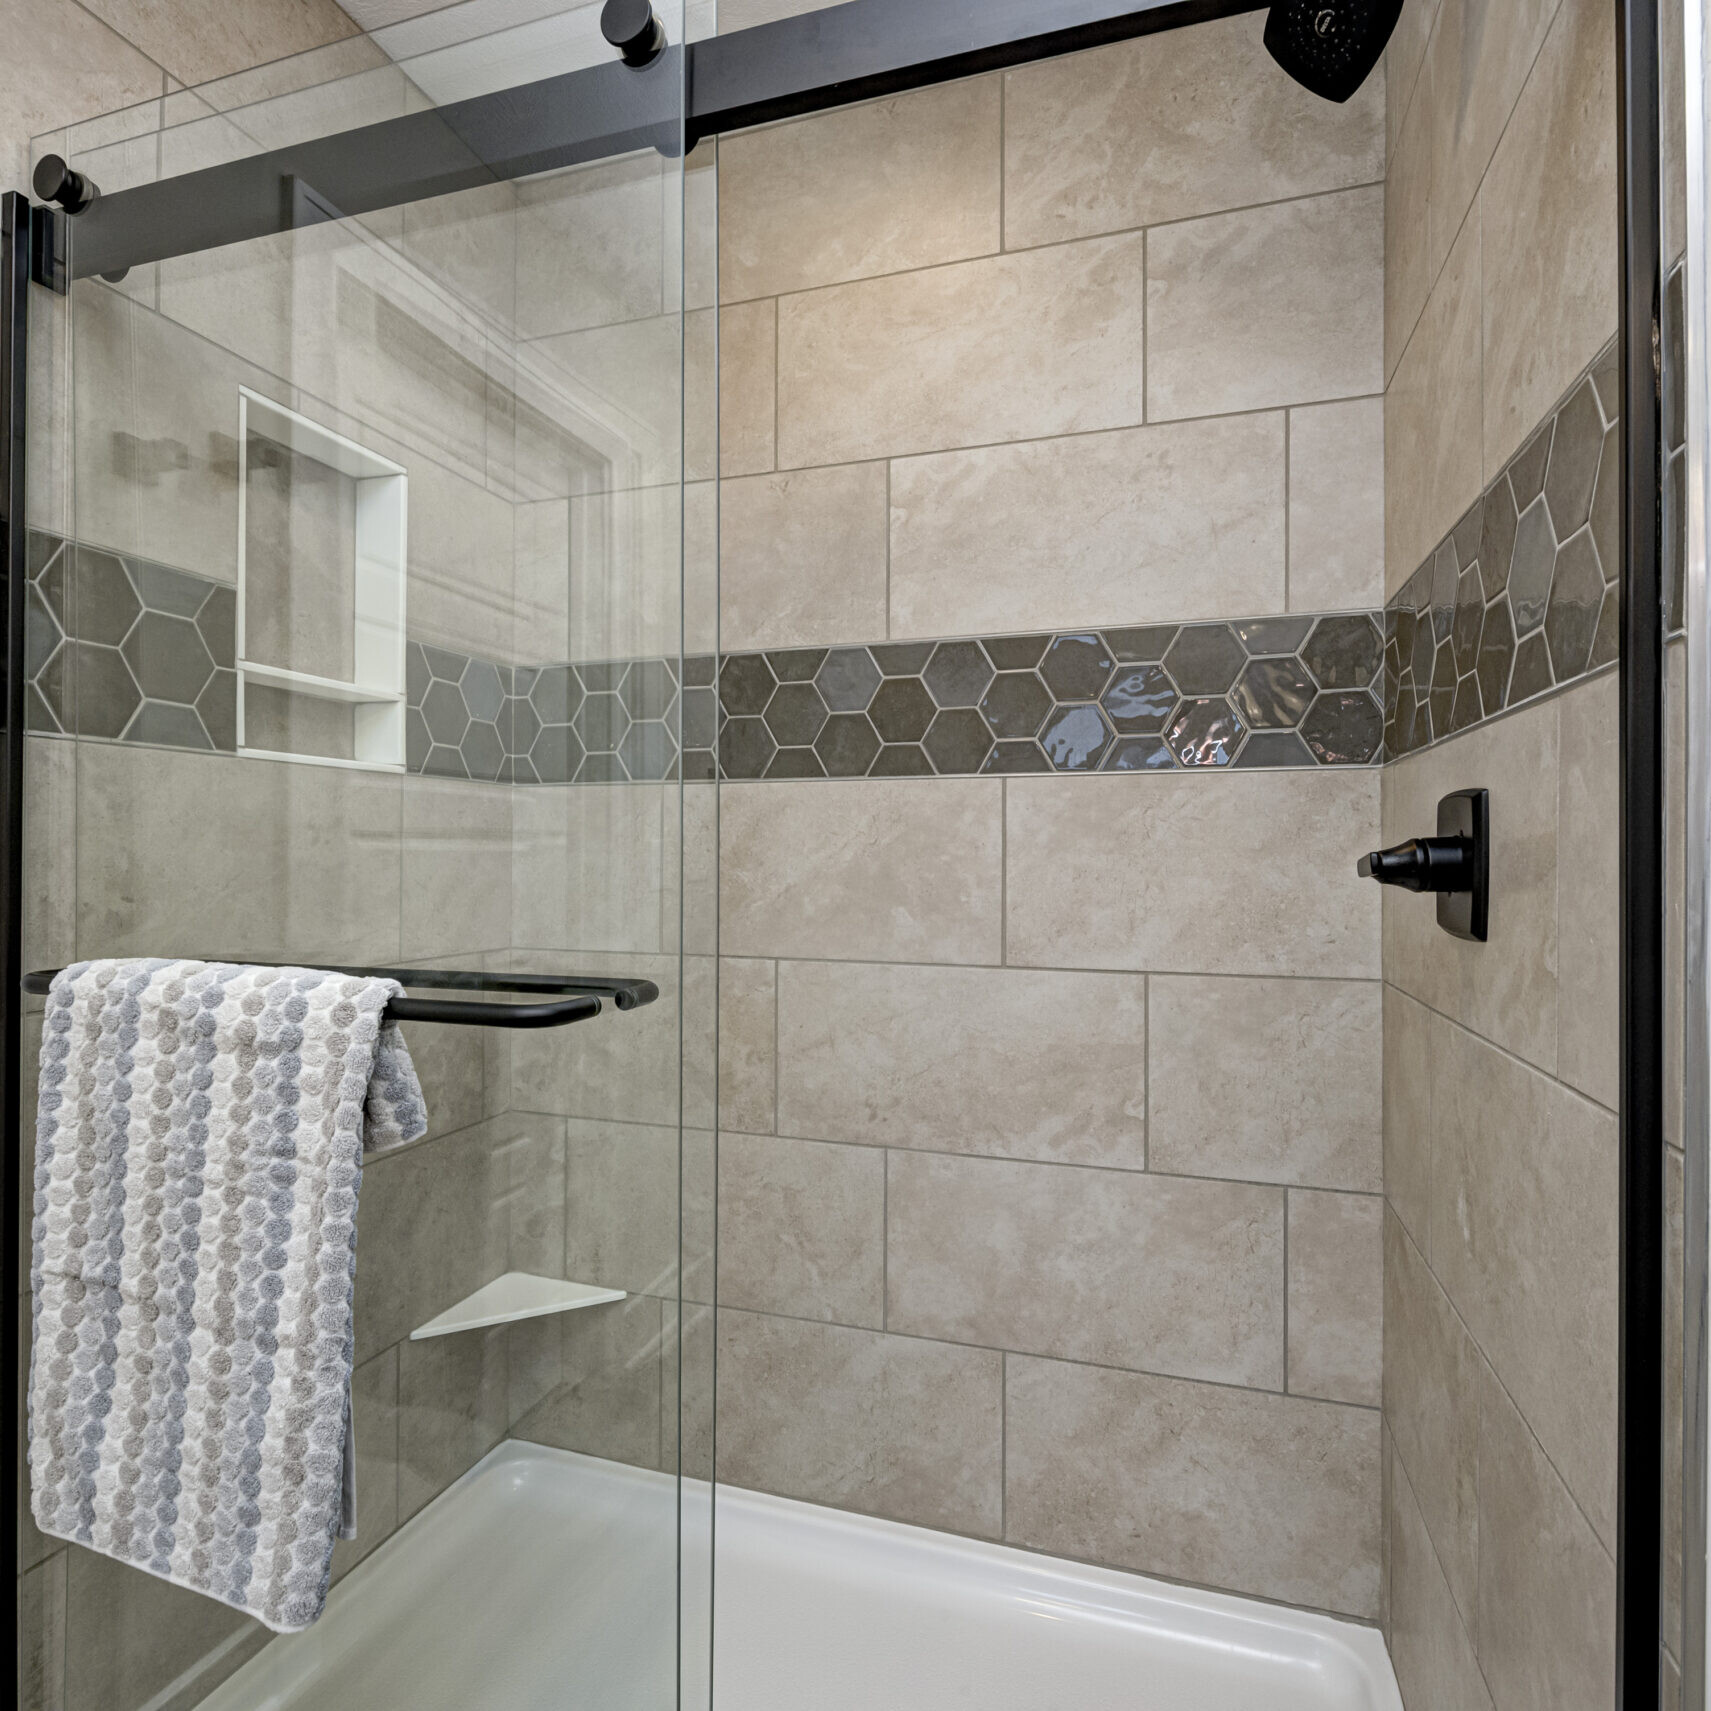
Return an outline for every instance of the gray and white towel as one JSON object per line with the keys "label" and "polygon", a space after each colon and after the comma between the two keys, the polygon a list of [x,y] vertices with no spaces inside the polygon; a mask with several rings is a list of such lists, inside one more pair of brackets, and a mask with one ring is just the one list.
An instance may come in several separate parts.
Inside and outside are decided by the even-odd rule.
{"label": "gray and white towel", "polygon": [[35,1169],[28,1444],[36,1525],[247,1612],[282,1633],[304,1629],[324,1606],[335,1535],[349,1529],[349,1415],[356,1221],[363,1155],[416,1138],[427,1127],[420,1088],[400,1031],[382,1019],[397,982],[301,969],[143,959],[88,962],[65,969],[52,983],[43,1026]]}

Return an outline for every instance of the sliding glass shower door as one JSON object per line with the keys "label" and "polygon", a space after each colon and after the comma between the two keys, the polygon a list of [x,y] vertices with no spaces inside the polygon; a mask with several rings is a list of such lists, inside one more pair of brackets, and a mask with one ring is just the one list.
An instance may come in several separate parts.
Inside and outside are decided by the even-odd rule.
{"label": "sliding glass shower door", "polygon": [[[150,955],[441,972],[412,994],[509,1005],[522,976],[651,984],[658,997],[565,1027],[406,1023],[431,1118],[425,1140],[368,1164],[361,1192],[355,1294],[356,1540],[337,1545],[327,1613],[303,1635],[280,1639],[237,1611],[61,1539],[21,1526],[18,1591],[27,1705],[94,1711],[292,1706],[559,1708],[650,1711],[709,1703],[716,809],[712,766],[716,595],[711,167],[683,150],[680,54],[636,74],[614,64],[592,5],[484,34],[461,7],[40,139],[100,187],[94,210],[66,221],[67,292],[33,291],[26,967]],[[489,92],[606,65],[622,149],[520,171],[514,144],[475,118]],[[343,134],[390,122],[400,147],[360,157]],[[423,162],[456,157],[462,169],[435,187]],[[23,1025],[30,1064],[42,1021],[36,999]],[[681,9],[664,5],[670,42],[683,40]]]}

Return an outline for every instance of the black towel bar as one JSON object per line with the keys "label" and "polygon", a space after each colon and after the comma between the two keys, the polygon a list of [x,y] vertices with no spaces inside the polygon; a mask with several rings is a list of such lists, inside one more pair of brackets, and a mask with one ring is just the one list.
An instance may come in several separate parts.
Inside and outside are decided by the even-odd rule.
{"label": "black towel bar", "polygon": [[[533,995],[550,1001],[530,1003],[488,1003],[464,999],[394,998],[385,1011],[387,1020],[520,1029],[559,1027],[599,1015],[603,1000],[608,999],[622,1012],[654,1002],[659,995],[657,986],[649,980],[595,978],[524,973],[500,974],[461,970],[355,967],[314,963],[314,967],[353,976],[391,978],[408,987]],[[23,983],[26,994],[46,996],[59,969],[26,973]],[[196,960],[242,963],[251,959],[221,957]]]}

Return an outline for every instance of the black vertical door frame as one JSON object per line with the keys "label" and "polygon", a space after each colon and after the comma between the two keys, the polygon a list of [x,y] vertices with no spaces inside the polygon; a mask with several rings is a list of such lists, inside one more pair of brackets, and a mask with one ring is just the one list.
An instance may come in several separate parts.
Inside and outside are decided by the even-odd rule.
{"label": "black vertical door frame", "polygon": [[1659,22],[1657,0],[1617,0],[1620,334],[1623,568],[1620,655],[1620,1215],[1617,1614],[1615,1703],[1618,1711],[1656,1711],[1661,1699],[1661,1602],[1663,1473],[1664,1111],[1664,951],[1663,606],[1661,535]]}
{"label": "black vertical door frame", "polygon": [[0,198],[0,508],[0,574],[4,579],[5,641],[3,696],[4,748],[0,776],[4,831],[0,836],[0,1132],[6,1139],[0,1154],[0,1302],[0,1373],[4,1373],[0,1415],[0,1528],[15,1593],[0,1600],[0,1656],[11,1657],[0,1692],[0,1707],[17,1705],[19,1640],[15,1572],[17,1546],[21,1336],[21,1170],[22,840],[24,733],[24,623],[27,564],[26,494],[27,326],[32,224],[30,205],[23,196],[10,191]]}

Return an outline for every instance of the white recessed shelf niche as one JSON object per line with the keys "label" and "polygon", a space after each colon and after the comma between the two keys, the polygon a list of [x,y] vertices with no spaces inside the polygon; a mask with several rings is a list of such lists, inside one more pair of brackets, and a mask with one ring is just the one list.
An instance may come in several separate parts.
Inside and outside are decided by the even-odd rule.
{"label": "white recessed shelf niche", "polygon": [[[403,466],[248,388],[239,387],[236,738],[240,756],[393,772],[405,771],[405,656],[407,513],[407,472]],[[354,576],[350,679],[302,671],[251,657],[247,605],[249,586],[249,487],[253,434],[326,467],[354,484]],[[337,756],[251,745],[246,728],[246,698],[251,686],[352,708],[351,753]]]}

